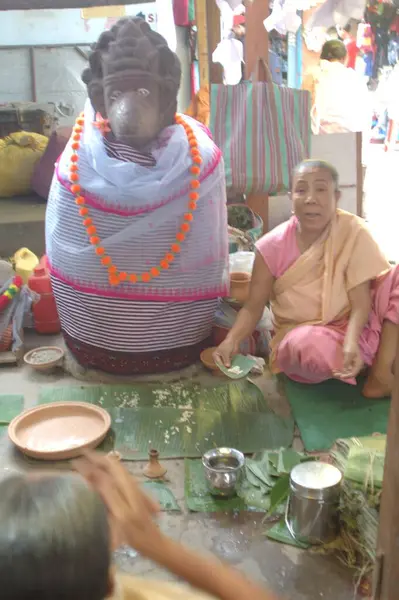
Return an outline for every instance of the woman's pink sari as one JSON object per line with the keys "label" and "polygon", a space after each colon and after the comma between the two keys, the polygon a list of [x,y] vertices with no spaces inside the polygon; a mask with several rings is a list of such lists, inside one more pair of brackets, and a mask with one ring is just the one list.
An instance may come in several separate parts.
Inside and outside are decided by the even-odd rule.
{"label": "woman's pink sari", "polygon": [[[359,342],[365,364],[370,365],[377,351],[383,320],[390,320],[399,324],[399,269],[391,267],[368,231],[363,220],[342,210],[338,210],[336,216],[329,227],[307,251],[301,254],[296,243],[296,233],[297,221],[295,217],[261,239],[256,247],[264,258],[276,280],[271,301],[276,334],[272,341],[271,365],[274,372],[283,372],[296,381],[316,383],[332,377],[332,372],[342,367],[342,348],[350,312],[348,292],[365,281],[372,281],[372,313]],[[354,379],[346,382],[355,383]]]}

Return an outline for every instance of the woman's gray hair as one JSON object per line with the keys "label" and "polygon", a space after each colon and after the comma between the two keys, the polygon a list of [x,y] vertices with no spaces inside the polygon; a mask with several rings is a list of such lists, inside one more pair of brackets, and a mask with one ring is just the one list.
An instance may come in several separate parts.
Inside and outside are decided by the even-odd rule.
{"label": "woman's gray hair", "polygon": [[328,162],[320,159],[307,159],[298,164],[294,169],[293,174],[293,179],[301,173],[308,170],[318,170],[316,169],[326,170],[330,173],[332,180],[334,184],[335,191],[339,191],[339,175],[337,169],[332,165]]}
{"label": "woman's gray hair", "polygon": [[1,600],[104,600],[109,592],[109,572],[111,556],[109,527],[106,508],[99,496],[85,484],[79,476],[70,474],[40,477],[13,476],[0,482],[0,564]]}

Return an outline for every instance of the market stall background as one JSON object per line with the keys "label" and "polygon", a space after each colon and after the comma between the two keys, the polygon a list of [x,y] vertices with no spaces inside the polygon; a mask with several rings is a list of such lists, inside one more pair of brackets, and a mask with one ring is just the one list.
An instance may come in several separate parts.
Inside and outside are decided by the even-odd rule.
{"label": "market stall background", "polygon": [[[171,11],[172,28],[165,22],[164,5],[159,1],[123,4],[116,6],[99,6],[91,7],[83,1],[76,3],[79,7],[59,9],[67,3],[52,3],[52,9],[33,10],[34,2],[29,5],[32,10],[12,10],[2,13],[2,32],[0,50],[0,103],[34,102],[39,104],[54,103],[58,124],[62,126],[71,124],[82,107],[86,97],[85,87],[81,81],[81,73],[86,66],[90,46],[98,37],[101,32],[109,28],[122,16],[143,16],[152,28],[164,34],[173,34],[169,45],[174,46],[181,59],[183,71],[179,100],[182,110],[189,103],[188,70],[188,49],[185,30],[173,28],[173,15]],[[13,8],[21,6],[18,2],[14,2]]]}
{"label": "market stall background", "polygon": [[[106,6],[114,6],[116,1],[110,0],[31,0],[0,0],[0,10],[4,11],[11,10],[51,9],[80,8]],[[118,0],[118,5],[138,4],[151,3],[153,0]]]}

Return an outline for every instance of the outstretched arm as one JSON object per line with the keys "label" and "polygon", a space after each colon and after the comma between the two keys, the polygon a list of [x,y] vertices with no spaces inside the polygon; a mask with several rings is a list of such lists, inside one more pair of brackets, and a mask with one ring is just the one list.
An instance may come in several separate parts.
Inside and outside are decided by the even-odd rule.
{"label": "outstretched arm", "polygon": [[143,492],[122,464],[116,461],[94,453],[89,453],[83,458],[75,461],[75,468],[101,496],[108,509],[112,527],[117,533],[118,539],[122,539],[146,558],[154,561],[191,585],[221,600],[276,600],[275,596],[249,581],[237,571],[214,560],[211,560],[168,538],[162,533],[154,521],[159,509],[155,503]]}
{"label": "outstretched arm", "polygon": [[368,281],[353,288],[348,292],[351,308],[348,325],[343,347],[343,365],[342,369],[334,373],[335,376],[341,377],[346,379],[356,377],[359,373],[363,366],[363,361],[359,345],[360,337],[368,321],[371,309],[371,297],[370,282]]}
{"label": "outstretched arm", "polygon": [[371,308],[371,297],[370,282],[368,281],[355,287],[351,290],[348,293],[351,309],[346,337],[346,340],[358,343],[361,335],[369,319]]}
{"label": "outstretched arm", "polygon": [[256,254],[255,260],[252,273],[250,291],[248,300],[238,314],[236,321],[225,339],[215,351],[214,356],[215,360],[223,363],[226,367],[230,367],[232,356],[237,353],[240,343],[253,333],[263,313],[265,306],[270,299],[274,280],[269,268],[260,254]]}
{"label": "outstretched arm", "polygon": [[236,570],[220,562],[206,558],[174,541],[165,537],[160,545],[154,551],[150,558],[193,586],[221,600],[277,600],[274,595],[251,582]]}

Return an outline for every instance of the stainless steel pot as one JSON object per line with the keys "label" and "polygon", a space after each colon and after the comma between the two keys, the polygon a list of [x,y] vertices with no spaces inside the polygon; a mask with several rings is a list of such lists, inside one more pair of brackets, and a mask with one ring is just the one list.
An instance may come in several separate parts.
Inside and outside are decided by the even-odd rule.
{"label": "stainless steel pot", "polygon": [[337,536],[339,529],[338,511],[342,479],[342,473],[333,465],[321,462],[305,462],[293,468],[290,477],[290,494],[286,511],[286,525],[294,539],[300,542],[310,544],[321,544],[333,541]]}
{"label": "stainless steel pot", "polygon": [[235,496],[243,478],[245,460],[244,455],[237,450],[230,448],[219,448],[208,451],[203,457],[202,461],[209,491],[212,495],[222,497],[230,497]]}

